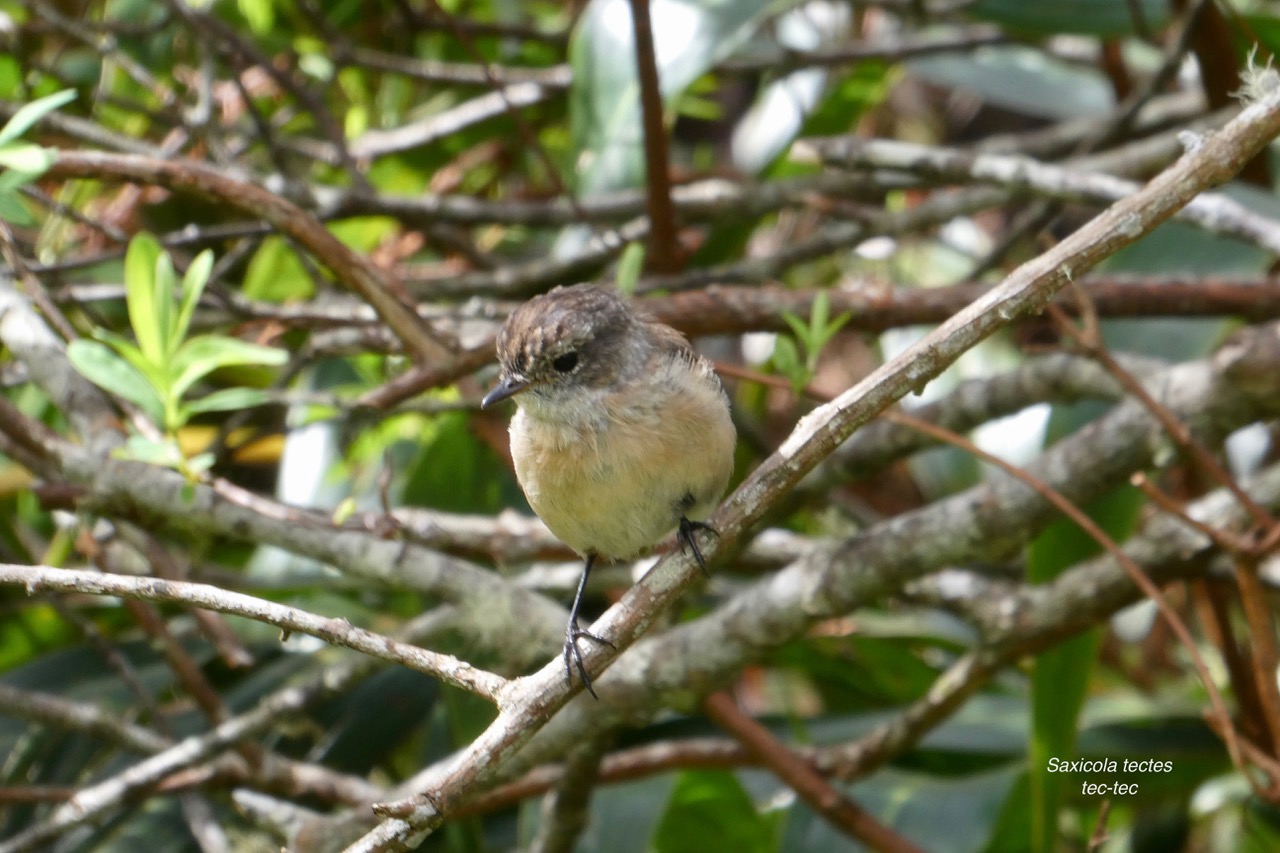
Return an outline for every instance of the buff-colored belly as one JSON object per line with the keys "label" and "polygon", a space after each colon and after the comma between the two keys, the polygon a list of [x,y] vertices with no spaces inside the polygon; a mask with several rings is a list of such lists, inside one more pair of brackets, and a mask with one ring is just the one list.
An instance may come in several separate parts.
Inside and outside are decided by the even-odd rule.
{"label": "buff-colored belly", "polygon": [[721,396],[678,400],[654,413],[629,412],[611,419],[607,429],[549,423],[519,411],[511,425],[511,438],[517,476],[532,508],[556,536],[579,553],[619,558],[636,556],[674,530],[682,515],[696,521],[710,513],[721,497],[732,472],[735,432]]}

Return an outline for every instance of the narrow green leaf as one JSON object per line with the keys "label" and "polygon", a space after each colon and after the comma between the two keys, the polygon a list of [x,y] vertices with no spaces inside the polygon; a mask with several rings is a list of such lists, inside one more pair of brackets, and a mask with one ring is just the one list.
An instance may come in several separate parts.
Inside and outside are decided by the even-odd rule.
{"label": "narrow green leaf", "polygon": [[75,99],[77,93],[72,89],[66,89],[31,102],[20,108],[0,131],[0,145],[6,144],[19,137],[45,115]]}
{"label": "narrow green leaf", "polygon": [[349,496],[341,501],[331,514],[331,519],[333,524],[340,526],[352,517],[358,508],[358,505],[353,497]]}
{"label": "narrow green leaf", "polygon": [[169,386],[169,378],[165,366],[155,364],[148,360],[137,346],[127,339],[105,328],[96,328],[94,332],[94,337],[110,346],[143,376],[152,386],[154,391],[163,399]]}
{"label": "narrow green leaf", "polygon": [[157,240],[149,234],[140,233],[130,241],[125,258],[125,275],[126,299],[130,322],[143,354],[153,363],[159,365],[164,363],[164,330],[159,324],[159,314],[154,302],[156,290],[155,285],[155,273],[157,262],[163,251]]}
{"label": "narrow green leaf", "polygon": [[793,376],[800,366],[796,344],[789,338],[779,336],[775,341],[773,356],[774,365],[784,376]]}
{"label": "narrow green leaf", "polygon": [[123,453],[127,458],[146,463],[171,468],[176,468],[182,465],[185,461],[177,444],[171,440],[154,440],[137,435],[129,437],[123,449]]}
{"label": "narrow green leaf", "polygon": [[185,461],[185,468],[187,473],[195,475],[203,474],[210,469],[216,460],[215,454],[205,452],[198,454]]}
{"label": "narrow green leaf", "polygon": [[849,311],[844,311],[827,325],[825,333],[824,343],[833,338],[838,331],[851,320],[853,314]]}
{"label": "narrow green leaf", "polygon": [[19,142],[0,146],[0,167],[34,176],[38,176],[47,170],[52,163],[56,155],[50,150],[36,144],[23,142]]}
{"label": "narrow green leaf", "polygon": [[155,312],[155,324],[162,347],[161,363],[166,362],[173,356],[169,346],[172,339],[175,292],[177,280],[172,261],[168,253],[162,250],[156,260],[153,283],[153,304]]}
{"label": "narrow green leaf", "polygon": [[178,316],[171,329],[172,335],[169,341],[169,352],[173,353],[178,349],[187,334],[192,316],[204,289],[213,265],[213,252],[206,249],[197,255],[188,267],[182,282],[181,304]]}
{"label": "narrow green leaf", "polygon": [[809,328],[806,322],[795,315],[788,312],[784,312],[782,318],[791,329],[797,340],[803,343],[807,343],[808,338]]}
{"label": "narrow green leaf", "polygon": [[181,397],[195,383],[215,370],[224,367],[250,365],[277,366],[286,362],[288,357],[284,350],[259,345],[224,336],[206,335],[192,338],[186,341],[174,355],[170,366],[171,376],[175,377],[170,387],[171,393],[176,397]]}
{"label": "narrow green leaf", "polygon": [[645,256],[645,248],[643,243],[637,241],[629,243],[623,251],[619,259],[615,283],[620,293],[628,296],[633,295],[642,270]]}
{"label": "narrow green leaf", "polygon": [[157,424],[164,422],[164,407],[160,398],[142,374],[120,356],[104,345],[96,341],[82,339],[69,343],[68,356],[72,365],[88,379],[109,392],[120,396],[136,404]]}
{"label": "narrow green leaf", "polygon": [[826,291],[819,291],[815,297],[811,313],[809,326],[811,335],[809,339],[815,350],[820,348],[823,334],[826,328],[829,314],[829,297]]}
{"label": "narrow green leaf", "polygon": [[[1032,837],[1027,848],[1036,851],[1055,851],[1059,839],[1058,817],[1066,792],[1067,779],[1061,774],[1048,772],[1051,758],[1068,760],[1074,756],[1079,719],[1101,639],[1101,629],[1095,628],[1064,641],[1035,657],[1032,670],[1032,727],[1028,758]],[[1049,526],[1032,544],[1027,557],[1028,580],[1033,583],[1047,583],[1072,566],[1100,552],[1098,544],[1074,523],[1064,520]],[[1090,503],[1085,510],[1113,539],[1124,539],[1136,523],[1143,500],[1141,493],[1132,488],[1124,488]]]}
{"label": "narrow green leaf", "polygon": [[260,389],[241,387],[218,390],[198,399],[182,403],[180,410],[183,414],[183,421],[189,420],[190,416],[199,413],[218,411],[234,411],[260,405],[270,400],[270,396]]}

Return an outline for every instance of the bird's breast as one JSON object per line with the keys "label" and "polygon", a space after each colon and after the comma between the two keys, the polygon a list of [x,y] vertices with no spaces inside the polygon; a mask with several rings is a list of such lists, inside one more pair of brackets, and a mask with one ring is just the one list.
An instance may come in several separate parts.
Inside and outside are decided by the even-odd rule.
{"label": "bird's breast", "polygon": [[700,384],[690,391],[655,382],[640,389],[630,388],[604,394],[560,412],[553,406],[521,407],[511,424],[511,447],[517,475],[532,508],[558,538],[580,553],[619,558],[637,556],[672,530],[683,515],[695,520],[706,516],[720,499],[732,471],[735,436],[726,401],[719,388]]}

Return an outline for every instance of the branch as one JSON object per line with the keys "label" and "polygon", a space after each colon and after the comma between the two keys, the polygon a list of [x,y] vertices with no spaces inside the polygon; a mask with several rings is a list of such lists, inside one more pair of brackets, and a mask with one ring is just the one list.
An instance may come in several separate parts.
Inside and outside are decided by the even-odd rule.
{"label": "branch", "polygon": [[[800,637],[820,621],[848,613],[898,591],[917,578],[951,566],[1002,561],[1018,551],[1058,515],[1054,508],[1024,484],[1003,476],[920,509],[889,519],[833,546],[819,547],[701,617],[634,644],[596,684],[599,702],[576,702],[561,711],[547,728],[509,763],[512,775],[555,759],[567,746],[618,716],[636,720],[641,710],[687,705],[693,694],[717,687],[769,650]],[[1203,440],[1215,440],[1252,421],[1280,413],[1279,328],[1274,326],[1243,336],[1242,345],[1230,344],[1213,360],[1177,365],[1148,378],[1147,387]],[[1168,440],[1161,425],[1141,402],[1129,399],[1079,432],[1058,441],[1025,469],[1078,505],[1127,484],[1132,472],[1148,468],[1167,456]],[[667,559],[627,594],[624,603],[673,561]],[[1268,387],[1250,386],[1240,376],[1268,376]],[[444,775],[441,767],[417,780],[423,787]],[[1121,573],[1116,582],[1133,597],[1132,583]],[[990,605],[1000,612],[1005,598],[997,598]],[[602,654],[593,648],[589,661]]]}
{"label": "branch", "polygon": [[430,328],[395,296],[398,287],[365,256],[350,249],[308,213],[287,200],[251,182],[234,178],[203,164],[191,161],[161,160],[143,156],[92,152],[61,151],[45,176],[52,179],[83,178],[102,180],[114,179],[157,185],[178,192],[185,192],[245,211],[272,224],[278,231],[298,241],[331,270],[337,278],[370,305],[416,358],[432,362],[447,361],[457,345]]}
{"label": "branch", "polygon": [[[893,169],[949,181],[988,183],[1059,200],[1092,203],[1112,203],[1132,195],[1141,185],[1133,181],[1086,170],[1084,166],[1066,167],[1043,163],[1030,158],[1010,155],[975,154],[954,149],[946,149],[888,140],[867,140],[844,137],[833,139],[811,139],[795,145],[796,158],[802,162],[815,158],[826,165],[854,168]],[[1254,244],[1274,254],[1280,254],[1280,222],[1253,211],[1223,194],[1205,193],[1190,201],[1172,218],[1195,225],[1212,234],[1237,238]]]}
{"label": "branch", "polygon": [[46,567],[0,564],[0,584],[23,585],[30,595],[44,589],[100,595],[112,595],[143,600],[175,602],[240,616],[280,627],[286,632],[299,632],[422,672],[494,702],[507,684],[506,680],[448,655],[421,649],[354,626],[342,618],[321,617],[299,609],[204,584]]}
{"label": "branch", "polygon": [[[1260,102],[1249,107],[1220,132],[1142,188],[1045,253],[1016,270],[1003,283],[832,402],[807,415],[778,450],[755,471],[709,521],[721,534],[704,555],[713,560],[730,548],[798,481],[858,427],[911,390],[921,387],[972,346],[1020,314],[1038,309],[1056,290],[1106,257],[1154,228],[1205,188],[1226,180],[1280,131],[1280,89],[1278,85]],[[386,820],[349,850],[406,850],[407,840],[435,827],[460,804],[516,766],[515,756],[579,688],[566,683],[556,660],[520,683],[496,721],[463,752],[447,771],[429,778],[420,795],[379,808]],[[760,591],[787,601],[791,609],[782,614],[785,626],[796,632],[819,610],[832,606],[845,610],[889,587],[891,576],[882,567],[897,562],[891,554],[875,554],[872,560],[855,559],[856,571],[844,561],[861,549],[854,545],[832,556],[845,577],[834,580],[821,564],[792,566],[756,589],[757,603],[767,612],[773,605],[757,599]],[[691,556],[665,558],[592,627],[617,645],[591,648],[585,657],[592,674],[597,675],[668,607],[699,572]],[[759,621],[748,626],[715,624],[730,614],[742,616],[741,600],[709,617],[673,630],[660,639],[680,646],[708,627],[717,635],[717,644],[699,645],[702,668],[712,677],[706,681],[682,679],[677,690],[687,693],[693,684],[714,685],[724,670],[785,631],[770,623],[763,635]],[[667,664],[694,656],[676,654],[645,674],[647,694],[682,667]],[[884,524],[887,531],[908,529],[920,512]],[[817,578],[836,583],[842,594],[812,586]],[[650,658],[638,647],[631,652],[637,662]],[[1149,417],[1125,410],[1149,429]],[[588,715],[597,725],[607,712]],[[580,722],[581,713],[559,715]]]}
{"label": "branch", "polygon": [[647,208],[650,226],[648,266],[657,273],[675,273],[679,266],[679,247],[676,234],[677,225],[675,212],[672,202],[667,139],[654,42],[649,0],[630,0],[643,131],[646,174]]}

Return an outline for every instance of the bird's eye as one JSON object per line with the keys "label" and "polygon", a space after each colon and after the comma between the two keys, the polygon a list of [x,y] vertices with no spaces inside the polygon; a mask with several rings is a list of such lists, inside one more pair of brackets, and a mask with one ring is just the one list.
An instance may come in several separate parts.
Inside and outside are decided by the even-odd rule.
{"label": "bird's eye", "polygon": [[559,356],[552,361],[552,365],[555,370],[560,373],[569,373],[577,366],[579,358],[577,351],[570,351]]}

